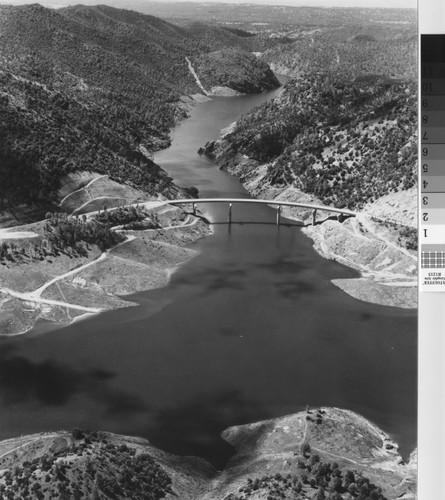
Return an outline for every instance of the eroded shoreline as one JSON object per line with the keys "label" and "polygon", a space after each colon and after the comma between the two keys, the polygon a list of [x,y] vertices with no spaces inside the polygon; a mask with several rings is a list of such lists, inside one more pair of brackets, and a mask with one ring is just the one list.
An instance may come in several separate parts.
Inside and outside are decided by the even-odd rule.
{"label": "eroded shoreline", "polygon": [[[286,218],[301,222],[303,226],[302,231],[313,241],[314,249],[324,258],[335,260],[362,273],[359,278],[331,281],[338,287],[353,297],[368,302],[382,305],[412,309],[417,308],[417,253],[402,247],[397,240],[397,232],[384,221],[396,219],[397,223],[413,228],[416,224],[416,188],[406,192],[395,193],[368,205],[356,218],[350,218],[342,222],[328,216],[318,215],[316,225],[312,225],[312,214],[306,210],[287,207],[283,207],[282,214]],[[231,126],[222,133],[222,139],[206,146],[202,153],[206,154],[206,148],[210,151],[210,155],[224,170],[238,178],[249,194],[254,198],[317,204],[323,204],[321,200],[312,195],[307,194],[291,186],[283,189],[271,186],[266,179],[268,164],[260,165],[246,156],[237,154],[227,160],[225,153],[224,135],[231,131]]]}
{"label": "eroded shoreline", "polygon": [[[173,270],[196,255],[196,251],[185,247],[189,244],[211,233],[209,226],[200,218],[161,202],[154,210],[162,222],[162,229],[130,230],[122,230],[126,237],[125,241],[104,252],[100,252],[96,247],[91,248],[88,256],[63,255],[24,263],[8,263],[4,266],[0,290],[0,308],[1,314],[0,335],[6,336],[23,335],[31,330],[39,318],[65,326],[91,315],[107,310],[137,305],[121,297],[139,292],[167,286]],[[34,223],[34,227],[38,233],[40,227],[39,223]]]}

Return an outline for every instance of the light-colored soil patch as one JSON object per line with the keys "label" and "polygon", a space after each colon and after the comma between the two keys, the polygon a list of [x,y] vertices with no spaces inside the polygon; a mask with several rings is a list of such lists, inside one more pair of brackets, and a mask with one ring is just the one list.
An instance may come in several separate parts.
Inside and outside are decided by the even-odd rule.
{"label": "light-colored soil patch", "polygon": [[79,207],[83,206],[88,203],[92,200],[89,194],[86,189],[81,189],[81,190],[74,192],[67,197],[61,204],[61,208],[68,213],[72,213]]}
{"label": "light-colored soil patch", "polygon": [[313,423],[310,424],[310,442],[312,447],[320,448],[327,452],[338,455],[358,463],[367,463],[371,460],[377,461],[385,461],[394,459],[396,465],[401,459],[397,452],[397,444],[392,442],[389,436],[368,421],[353,413],[337,409],[328,409],[322,417],[321,424]]}
{"label": "light-colored soil patch", "polygon": [[[207,224],[203,220],[198,220],[192,224],[185,227],[179,227],[162,230],[150,230],[139,234],[139,237],[145,239],[147,238],[154,241],[161,241],[172,245],[185,246],[195,241],[199,238],[211,234],[211,230]],[[129,230],[128,234],[136,234]]]}
{"label": "light-colored soil patch", "polygon": [[25,239],[29,239],[34,238],[39,236],[38,234],[31,231],[22,231],[10,229],[0,229],[0,240],[8,240]]}
{"label": "light-colored soil patch", "polygon": [[139,263],[130,261],[123,259],[110,257],[93,267],[87,269],[79,275],[94,287],[98,287],[110,294],[126,295],[134,293],[138,291],[161,287],[168,283],[169,275],[166,270],[155,266],[145,266]]}
{"label": "light-colored soil patch", "polygon": [[392,220],[398,223],[413,227],[417,227],[417,214],[418,198],[417,188],[413,187],[408,190],[389,194],[382,197],[376,201],[368,204],[363,208],[363,212],[383,220]]}
{"label": "light-colored soil patch", "polygon": [[[67,324],[87,313],[135,305],[118,296],[165,286],[168,282],[172,271],[175,267],[196,255],[195,251],[183,247],[188,244],[211,233],[208,227],[202,220],[186,214],[179,209],[164,206],[154,208],[158,213],[158,219],[167,227],[157,230],[125,231],[129,240],[117,245],[102,255],[96,246],[89,246],[89,256],[83,257],[63,254],[39,260],[28,258],[21,262],[12,263],[8,262],[1,266],[0,283],[0,334],[10,335],[27,332],[39,318],[62,324]],[[36,223],[31,226],[38,232],[42,231],[42,223]]]}
{"label": "light-colored soil patch", "polygon": [[30,329],[38,318],[40,313],[39,309],[29,304],[25,304],[19,299],[0,293],[0,335],[14,335],[24,333]]}
{"label": "light-colored soil patch", "polygon": [[127,199],[119,197],[115,198],[106,196],[101,198],[97,198],[90,200],[85,203],[74,209],[72,213],[80,215],[105,209],[108,209],[125,205],[127,204]]}
{"label": "light-colored soil patch", "polygon": [[327,221],[319,225],[305,227],[304,232],[314,239],[317,249],[325,253],[332,258],[343,259],[346,264],[363,272],[373,272],[377,274],[385,272],[390,273],[396,277],[400,275],[415,277],[417,268],[416,259],[416,254],[397,247],[391,242],[380,239],[364,227],[358,219],[349,219],[342,223],[335,221]]}
{"label": "light-colored soil patch", "polygon": [[235,90],[228,87],[220,86],[213,86],[210,91],[208,95],[215,96],[224,96],[222,97],[231,96],[229,97],[242,95],[241,93]]}
{"label": "light-colored soil patch", "polygon": [[150,239],[138,239],[120,245],[117,249],[110,252],[111,256],[126,259],[151,266],[159,267],[164,269],[175,266],[196,255],[196,252],[167,243],[158,241],[154,241]]}
{"label": "light-colored soil patch", "polygon": [[120,184],[111,180],[107,177],[102,177],[88,187],[88,190],[92,198],[106,196],[115,197],[119,197],[130,200],[127,202],[130,203],[139,199],[144,199],[148,198],[141,191],[126,185]]}
{"label": "light-colored soil patch", "polygon": [[71,174],[62,181],[63,186],[59,191],[60,206],[65,212],[82,214],[101,209],[105,206],[109,208],[133,203],[148,198],[144,192],[126,185],[117,183],[105,175],[100,175],[96,173],[82,172],[78,174]]}
{"label": "light-colored soil patch", "polygon": [[30,292],[43,285],[51,279],[94,260],[101,254],[97,247],[91,247],[90,254],[86,257],[75,257],[64,254],[62,254],[57,257],[50,257],[44,260],[33,260],[27,263],[13,264],[6,266],[0,266],[1,271],[0,276],[0,288],[5,287],[13,289],[20,292]]}
{"label": "light-colored soil patch", "polygon": [[88,184],[88,183],[99,176],[96,172],[80,171],[77,172],[68,174],[63,178],[61,182],[61,186],[58,192],[60,199],[63,199],[64,197]]}
{"label": "light-colored soil patch", "polygon": [[353,297],[362,300],[385,306],[391,305],[391,306],[410,309],[417,308],[417,282],[412,282],[411,286],[398,285],[397,282],[391,284],[387,284],[376,281],[371,278],[360,278],[356,279],[337,279],[331,280],[335,285]]}
{"label": "light-colored soil patch", "polygon": [[[105,290],[100,286],[94,284],[96,283],[87,283],[85,278],[79,276],[77,279],[72,279],[68,282],[63,281],[55,283],[46,289],[41,298],[43,298],[71,303],[87,307],[98,307],[102,309],[112,309],[120,307],[126,307],[132,305],[130,302],[127,302],[111,294],[109,290]],[[83,313],[77,311],[72,311],[71,309],[63,308],[67,310],[69,317],[75,317]]]}
{"label": "light-colored soil patch", "polygon": [[416,254],[399,247],[389,239],[385,240],[385,230],[377,237],[377,228],[369,230],[357,219],[350,219],[341,224],[335,221],[328,221],[316,226],[308,226],[302,230],[314,240],[314,247],[319,253],[327,258],[333,259],[361,271],[363,277],[359,279],[341,280],[333,280],[334,284],[357,299],[382,305],[406,308],[417,308],[417,265]]}

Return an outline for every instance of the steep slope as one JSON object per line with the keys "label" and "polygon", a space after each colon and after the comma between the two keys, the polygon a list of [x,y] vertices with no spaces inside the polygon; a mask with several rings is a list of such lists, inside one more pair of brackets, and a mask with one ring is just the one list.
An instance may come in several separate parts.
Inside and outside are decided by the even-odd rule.
{"label": "steep slope", "polygon": [[[141,189],[149,195],[174,196],[177,189],[165,173],[150,160],[150,152],[169,145],[169,129],[177,120],[186,117],[187,96],[200,91],[186,59],[211,49],[183,29],[149,15],[103,6],[76,6],[58,10],[47,9],[37,4],[16,7],[0,6],[0,55],[2,63],[0,97],[0,134],[2,138],[0,178],[0,209],[9,208],[9,224],[27,219],[36,220],[47,210],[56,208],[58,201],[57,191],[68,174],[89,170],[110,176],[114,180]],[[264,64],[252,59],[249,70],[255,82],[267,77],[255,71],[257,66],[264,69]],[[231,39],[244,38],[230,34]],[[222,83],[229,87],[231,82],[226,80]]]}
{"label": "steep slope", "polygon": [[258,93],[276,88],[280,85],[279,82],[267,64],[257,60],[255,56],[246,52],[242,52],[232,49],[228,49],[201,55],[193,59],[193,65],[200,78],[201,83],[208,89],[225,86],[240,93]]}
{"label": "steep slope", "polygon": [[[149,17],[139,32],[125,33],[126,24],[109,19],[105,30],[105,9],[91,8],[86,16],[83,8],[54,11],[35,5],[14,8],[5,6],[0,7],[0,50],[3,59],[0,127],[2,138],[2,202],[13,208],[21,204],[40,204],[44,210],[57,201],[56,192],[63,176],[74,171],[91,170],[110,175],[119,182],[127,182],[141,188],[149,194],[154,195],[173,188],[167,175],[146,156],[145,151],[168,144],[169,127],[177,116],[184,116],[179,99],[182,93],[197,89],[184,63],[178,34],[176,51],[171,48],[175,28],[167,26],[163,33]],[[157,37],[150,43],[143,40],[155,32]],[[164,75],[164,68],[172,68],[160,83],[159,75]],[[158,40],[165,42],[165,49],[158,44]]]}
{"label": "steep slope", "polygon": [[262,179],[274,187],[294,186],[306,193],[315,195],[325,203],[340,207],[359,208],[364,203],[398,189],[407,189],[415,185],[416,173],[416,103],[414,83],[373,80],[358,81],[350,83],[329,76],[304,78],[288,83],[279,97],[262,105],[241,118],[233,129],[226,135],[217,155],[222,166],[228,167],[242,154],[252,159],[251,167],[267,163],[267,175]]}

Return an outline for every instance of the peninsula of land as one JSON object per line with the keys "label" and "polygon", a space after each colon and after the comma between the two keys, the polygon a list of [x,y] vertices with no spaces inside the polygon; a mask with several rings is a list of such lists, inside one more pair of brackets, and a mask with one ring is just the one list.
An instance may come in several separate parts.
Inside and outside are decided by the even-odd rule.
{"label": "peninsula of land", "polygon": [[143,499],[224,500],[329,498],[340,500],[362,497],[381,500],[414,499],[416,484],[416,451],[406,463],[398,453],[397,444],[387,435],[373,424],[357,414],[347,410],[321,407],[278,418],[230,428],[222,432],[222,438],[234,447],[234,454],[222,470],[218,470],[201,458],[176,456],[153,447],[145,439],[118,435],[105,432],[90,432],[74,429],[70,432],[48,432],[0,441],[0,493],[6,497],[12,493],[27,498],[31,495],[41,499],[58,498]]}

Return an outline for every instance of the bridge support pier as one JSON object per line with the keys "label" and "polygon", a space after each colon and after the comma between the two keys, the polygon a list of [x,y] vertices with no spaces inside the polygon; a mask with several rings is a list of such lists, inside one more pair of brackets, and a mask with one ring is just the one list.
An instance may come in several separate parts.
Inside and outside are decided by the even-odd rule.
{"label": "bridge support pier", "polygon": [[228,223],[231,224],[232,220],[232,203],[229,203],[228,218]]}
{"label": "bridge support pier", "polygon": [[312,212],[312,224],[313,226],[317,223],[316,222],[317,208],[316,210],[315,208]]}
{"label": "bridge support pier", "polygon": [[196,203],[193,203],[192,207],[193,211],[193,215],[196,215]]}
{"label": "bridge support pier", "polygon": [[276,221],[276,225],[278,226],[280,225],[281,215],[281,206],[278,206],[277,213]]}

